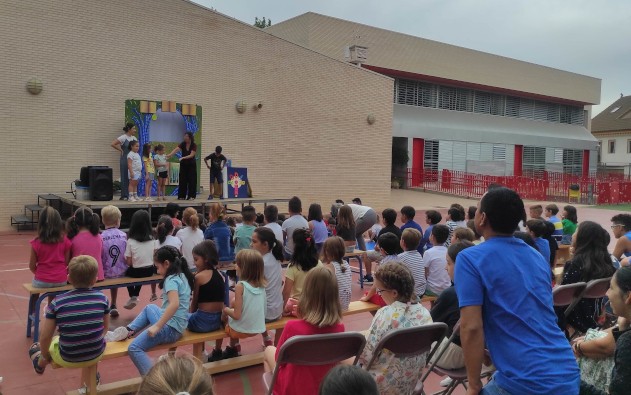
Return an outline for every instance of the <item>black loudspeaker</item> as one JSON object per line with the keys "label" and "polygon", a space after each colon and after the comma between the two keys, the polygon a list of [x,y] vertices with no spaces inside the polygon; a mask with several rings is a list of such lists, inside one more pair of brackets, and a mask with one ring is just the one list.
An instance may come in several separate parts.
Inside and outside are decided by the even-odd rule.
{"label": "black loudspeaker", "polygon": [[93,201],[111,201],[113,198],[113,173],[111,168],[107,167],[98,167],[94,166],[89,168],[89,198]]}

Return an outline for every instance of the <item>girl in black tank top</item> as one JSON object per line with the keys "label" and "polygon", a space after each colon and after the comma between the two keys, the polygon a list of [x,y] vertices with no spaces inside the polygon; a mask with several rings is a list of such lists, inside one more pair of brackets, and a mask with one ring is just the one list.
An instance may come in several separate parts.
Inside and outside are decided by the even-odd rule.
{"label": "girl in black tank top", "polygon": [[[221,317],[226,297],[225,284],[224,279],[217,269],[218,261],[218,253],[214,243],[209,240],[205,240],[194,247],[192,251],[195,265],[197,269],[195,276],[192,301],[190,308],[191,314],[188,323],[188,329],[193,332],[209,332],[221,329]],[[217,360],[215,355],[213,360]]]}

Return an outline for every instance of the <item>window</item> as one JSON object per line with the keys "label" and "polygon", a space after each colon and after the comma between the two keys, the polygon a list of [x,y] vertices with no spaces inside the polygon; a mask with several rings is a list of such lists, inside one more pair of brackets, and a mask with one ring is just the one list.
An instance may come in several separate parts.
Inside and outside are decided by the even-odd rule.
{"label": "window", "polygon": [[630,139],[628,140],[627,141],[627,153],[631,153],[631,139]]}
{"label": "window", "polygon": [[438,171],[439,151],[439,141],[435,140],[426,140],[424,148],[424,169],[434,171]]}
{"label": "window", "polygon": [[608,153],[610,154],[614,154],[615,152],[615,140],[609,140],[608,143]]}
{"label": "window", "polygon": [[523,151],[523,159],[522,166],[523,172],[525,176],[538,177],[542,177],[545,170],[546,152],[546,147],[540,147],[524,146]]}
{"label": "window", "polygon": [[563,172],[567,174],[577,175],[581,175],[582,173],[583,154],[582,150],[563,149]]}

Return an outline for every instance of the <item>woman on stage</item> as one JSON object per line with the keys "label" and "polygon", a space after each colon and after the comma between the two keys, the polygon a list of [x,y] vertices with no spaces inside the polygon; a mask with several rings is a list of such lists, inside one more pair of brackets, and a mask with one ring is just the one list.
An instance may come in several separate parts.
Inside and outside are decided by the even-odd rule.
{"label": "woman on stage", "polygon": [[195,199],[196,195],[197,181],[196,155],[197,147],[194,141],[193,133],[189,132],[185,132],[183,142],[178,145],[167,157],[168,158],[172,157],[176,152],[181,152],[180,163],[179,183],[178,194],[178,200],[190,200]]}
{"label": "woman on stage", "polygon": [[129,183],[128,166],[127,156],[131,149],[130,144],[131,141],[137,140],[136,135],[135,137],[136,128],[134,124],[129,122],[123,129],[124,133],[113,141],[111,145],[114,149],[120,152],[120,159],[121,195],[120,200],[128,200],[129,194],[128,187]]}

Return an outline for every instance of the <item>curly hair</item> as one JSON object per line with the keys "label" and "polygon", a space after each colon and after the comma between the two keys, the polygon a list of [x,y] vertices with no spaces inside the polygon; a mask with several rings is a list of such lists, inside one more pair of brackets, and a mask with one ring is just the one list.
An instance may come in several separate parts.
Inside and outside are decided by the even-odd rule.
{"label": "curly hair", "polygon": [[404,303],[410,302],[414,296],[414,280],[410,269],[405,265],[397,261],[390,261],[379,266],[375,274],[375,278],[383,284],[387,290],[396,290],[398,294],[397,300]]}

